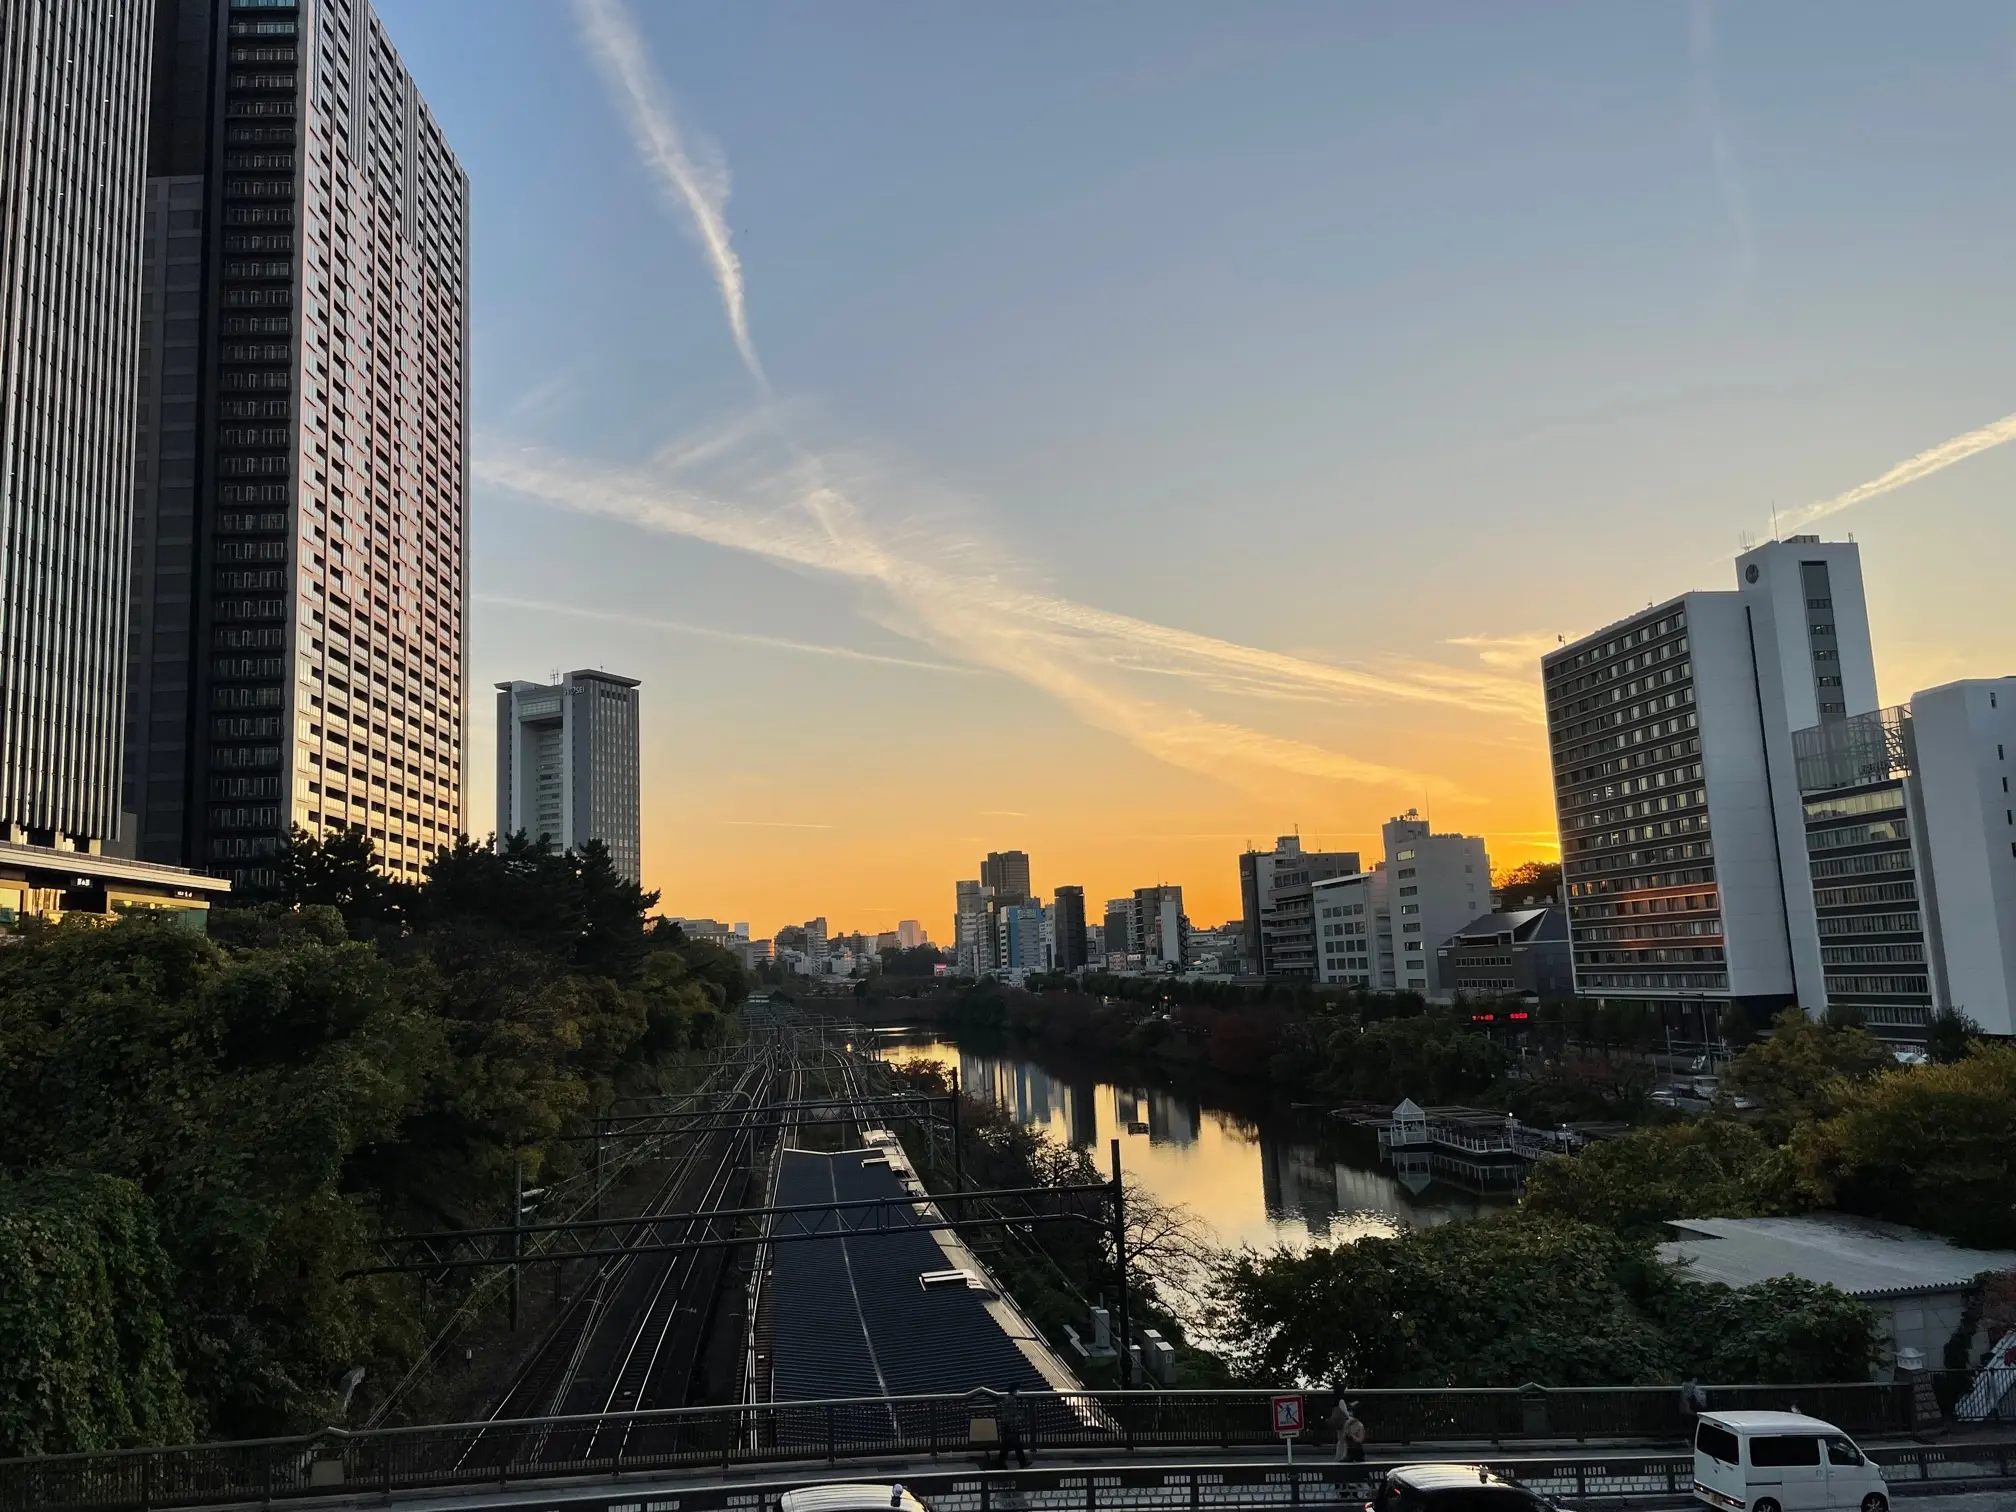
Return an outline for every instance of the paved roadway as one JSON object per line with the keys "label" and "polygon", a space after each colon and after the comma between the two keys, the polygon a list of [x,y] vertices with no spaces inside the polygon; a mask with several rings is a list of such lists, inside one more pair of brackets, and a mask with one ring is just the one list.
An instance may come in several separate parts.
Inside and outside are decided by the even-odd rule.
{"label": "paved roadway", "polygon": [[[397,1493],[389,1504],[400,1512],[673,1512],[725,1507],[744,1512],[773,1507],[780,1492],[799,1486],[851,1482],[910,1482],[928,1506],[975,1512],[980,1461],[973,1455],[947,1454],[941,1457],[796,1466],[768,1463],[723,1469],[551,1482],[522,1487],[470,1487],[457,1491]],[[1281,1454],[1198,1455],[1191,1453],[1075,1458],[1066,1452],[1038,1453],[1026,1483],[1014,1472],[990,1472],[989,1512],[1032,1512],[1083,1506],[1084,1491],[1061,1491],[1058,1476],[1075,1476],[1078,1487],[1101,1472],[1132,1472],[1129,1481],[1161,1480],[1157,1472],[1280,1469]],[[1417,1459],[1516,1465],[1517,1460],[1600,1462],[1675,1454],[1671,1445],[1423,1446]],[[2016,1486],[1992,1491],[1937,1493],[1917,1482],[1902,1482],[1892,1488],[1897,1512],[2016,1512]],[[1661,1493],[1618,1497],[1567,1498],[1572,1505],[1626,1512],[1674,1512],[1701,1504]],[[1213,1512],[1243,1507],[1273,1507],[1289,1512],[1288,1487],[1250,1487],[1244,1496],[1222,1486]],[[385,1498],[371,1494],[313,1500],[301,1512],[345,1512],[386,1508]],[[1342,1499],[1328,1486],[1304,1485],[1298,1505],[1309,1512],[1359,1506],[1356,1496]],[[1297,1468],[1334,1462],[1327,1446],[1296,1455]],[[1099,1498],[1116,1504],[1124,1495],[1117,1487]],[[1147,1498],[1169,1505],[1167,1491]],[[947,1490],[953,1477],[962,1483],[956,1495]]]}

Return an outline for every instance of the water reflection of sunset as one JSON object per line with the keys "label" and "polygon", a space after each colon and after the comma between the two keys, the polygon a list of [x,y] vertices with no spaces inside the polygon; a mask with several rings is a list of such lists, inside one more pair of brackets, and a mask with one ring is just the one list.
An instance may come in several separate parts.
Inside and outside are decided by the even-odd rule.
{"label": "water reflection of sunset", "polygon": [[888,1060],[928,1059],[958,1067],[965,1091],[1013,1112],[1018,1121],[1092,1154],[1102,1174],[1108,1169],[1108,1140],[1120,1138],[1124,1170],[1165,1203],[1182,1203],[1210,1226],[1215,1243],[1233,1247],[1339,1243],[1479,1214],[1489,1204],[1440,1183],[1414,1195],[1384,1167],[1357,1165],[1318,1149],[1314,1141],[1286,1129],[1289,1119],[1253,1121],[1146,1080],[1132,1085],[1054,1073],[1021,1055],[968,1051],[927,1031],[885,1033],[879,1051]]}

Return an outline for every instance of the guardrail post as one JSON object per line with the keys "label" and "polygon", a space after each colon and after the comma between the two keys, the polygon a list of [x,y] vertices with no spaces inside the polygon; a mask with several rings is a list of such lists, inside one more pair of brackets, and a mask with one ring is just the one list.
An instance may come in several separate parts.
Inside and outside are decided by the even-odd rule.
{"label": "guardrail post", "polygon": [[150,1453],[142,1456],[142,1480],[141,1503],[143,1510],[151,1508],[153,1497],[153,1481],[154,1455]]}
{"label": "guardrail post", "polygon": [[826,1449],[826,1455],[829,1465],[836,1463],[834,1412],[833,1408],[830,1404],[825,1407]]}
{"label": "guardrail post", "polygon": [[929,1423],[929,1450],[931,1457],[935,1460],[939,1454],[938,1425],[937,1421],[939,1401],[934,1397],[927,1404]]}
{"label": "guardrail post", "polygon": [[270,1507],[273,1497],[273,1445],[269,1442],[264,1446],[263,1461],[263,1504]]}
{"label": "guardrail post", "polygon": [[390,1439],[380,1439],[378,1443],[381,1466],[381,1487],[384,1499],[389,1504],[392,1498],[393,1476],[393,1459],[394,1441]]}

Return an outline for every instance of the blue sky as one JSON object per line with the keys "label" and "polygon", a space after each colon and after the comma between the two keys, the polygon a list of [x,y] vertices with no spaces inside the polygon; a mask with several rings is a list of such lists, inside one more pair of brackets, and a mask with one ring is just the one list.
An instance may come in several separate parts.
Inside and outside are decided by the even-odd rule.
{"label": "blue sky", "polygon": [[[1349,844],[1410,803],[1489,839],[1501,864],[1550,850],[1551,808],[1533,703],[1536,648],[1688,587],[1725,587],[1739,536],[2016,410],[2008,351],[2016,277],[2006,156],[2016,117],[2016,13],[1997,5],[1551,6],[867,5],[630,6],[640,72],[702,178],[716,162],[764,388],[742,366],[692,214],[642,156],[619,74],[585,39],[590,13],[545,0],[379,0],[380,12],[474,180],[476,500],[474,684],[601,663],[646,679],[647,875],[672,911],[885,928],[908,915],[939,926],[981,849],[1029,848],[1042,886],[1184,883],[1200,921],[1232,911],[1235,850],[1292,826]],[[2016,448],[1990,449],[1814,527],[1863,542],[1884,696],[2016,666],[2007,603]]]}

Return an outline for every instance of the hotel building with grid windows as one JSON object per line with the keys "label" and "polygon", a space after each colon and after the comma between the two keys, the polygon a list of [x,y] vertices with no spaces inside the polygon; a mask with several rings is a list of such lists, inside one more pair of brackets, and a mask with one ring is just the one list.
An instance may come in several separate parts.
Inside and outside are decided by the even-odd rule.
{"label": "hotel building with grid windows", "polygon": [[143,312],[125,791],[140,858],[188,864],[246,884],[266,882],[291,824],[315,833],[365,826],[392,873],[410,877],[464,828],[469,182],[367,0],[157,0]]}
{"label": "hotel building with grid windows", "polygon": [[1734,591],[1688,593],[1613,624],[1543,657],[1542,669],[1577,992],[1584,995],[1661,1005],[1676,1012],[1685,1028],[1712,1035],[1725,1008],[1736,1003],[1754,1023],[1795,1002],[1825,1007],[1820,945],[1793,731],[1870,712],[1877,706],[1873,661],[1856,546],[1796,536],[1739,556]]}

